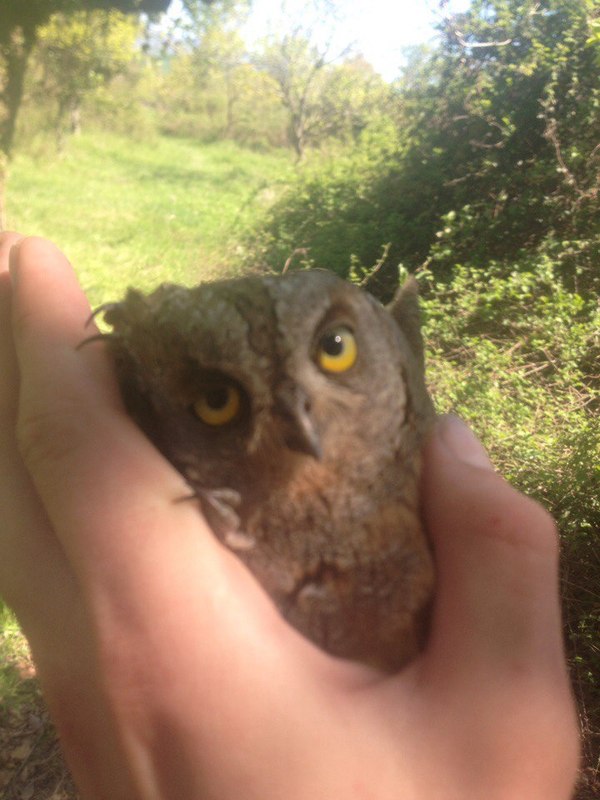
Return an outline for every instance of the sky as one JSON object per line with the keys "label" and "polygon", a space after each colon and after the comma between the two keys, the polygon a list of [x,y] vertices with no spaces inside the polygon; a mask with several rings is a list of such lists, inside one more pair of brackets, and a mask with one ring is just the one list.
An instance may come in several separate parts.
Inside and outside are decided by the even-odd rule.
{"label": "sky", "polygon": [[[340,51],[349,44],[353,44],[355,53],[360,53],[386,80],[393,80],[398,74],[403,61],[403,49],[429,41],[435,33],[433,28],[439,9],[439,0],[336,0],[339,18],[335,26],[336,44]],[[275,26],[280,15],[281,0],[253,0],[252,10],[247,24],[245,37],[249,44],[261,38]],[[445,10],[462,11],[470,5],[469,0],[449,0]],[[286,0],[291,19],[307,0]]]}

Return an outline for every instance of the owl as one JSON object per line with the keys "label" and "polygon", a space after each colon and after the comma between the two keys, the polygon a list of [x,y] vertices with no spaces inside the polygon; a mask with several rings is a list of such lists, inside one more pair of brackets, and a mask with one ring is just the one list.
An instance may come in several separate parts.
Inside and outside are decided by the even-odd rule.
{"label": "owl", "polygon": [[126,408],[161,453],[183,474],[216,536],[247,565],[289,623],[328,653],[391,671],[403,667],[421,648],[435,579],[431,552],[420,517],[419,486],[422,441],[435,415],[426,387],[416,283],[410,279],[387,308],[364,291],[323,269],[218,281],[189,288],[165,283],[147,296],[131,288],[122,301],[102,308],[112,332],[107,336]]}

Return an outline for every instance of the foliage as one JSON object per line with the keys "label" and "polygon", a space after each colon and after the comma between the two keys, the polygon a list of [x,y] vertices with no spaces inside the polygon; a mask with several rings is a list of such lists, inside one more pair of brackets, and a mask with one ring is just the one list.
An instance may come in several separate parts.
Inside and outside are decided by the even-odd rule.
{"label": "foliage", "polygon": [[[34,107],[44,107],[44,118],[53,122],[59,145],[63,144],[66,128],[78,133],[81,122],[80,113],[83,100],[91,92],[97,90],[117,75],[124,72],[136,56],[136,40],[139,35],[139,26],[136,19],[113,10],[109,11],[82,11],[68,15],[54,15],[45,26],[39,29],[37,43],[29,72],[29,87],[30,101]],[[56,107],[53,114],[48,113],[51,102]]]}
{"label": "foliage", "polygon": [[[300,157],[308,147],[321,147],[332,139],[352,143],[372,121],[389,114],[390,88],[362,58],[348,58],[334,64],[346,51],[330,52],[330,44],[316,44],[312,27],[300,25],[293,34],[270,38],[256,53],[249,52],[238,29],[248,13],[248,0],[185,0],[180,15],[145,20],[141,32],[138,18],[107,11],[74,11],[52,16],[45,26],[37,26],[32,62],[25,94],[27,113],[22,116],[18,139],[20,146],[40,148],[49,128],[56,127],[59,150],[63,148],[67,132],[79,130],[80,120],[112,130],[131,131],[138,137],[165,133],[207,141],[230,139],[258,149],[291,145]],[[331,5],[325,0],[316,0],[316,6]]]}
{"label": "foliage", "polygon": [[74,13],[82,11],[99,9],[108,10],[113,9],[123,13],[142,12],[153,14],[167,10],[170,0],[29,0],[25,3],[20,0],[0,0],[0,18],[5,22],[0,31],[0,43],[9,40],[16,27],[34,30],[45,24],[52,15],[59,13]]}
{"label": "foliage", "polygon": [[510,266],[493,262],[484,268],[456,264],[452,279],[447,284],[435,280],[431,271],[423,271],[425,336],[428,347],[428,375],[439,411],[456,413],[469,421],[485,443],[497,468],[520,489],[538,500],[550,511],[558,524],[562,545],[562,587],[567,645],[579,704],[584,737],[585,759],[580,798],[592,798],[600,783],[596,765],[600,739],[600,651],[598,644],[600,633],[600,585],[598,535],[600,528],[600,385],[597,372],[600,361],[600,311],[595,297],[585,297],[567,286],[560,264],[546,256],[532,256]]}
{"label": "foliage", "polygon": [[251,63],[260,71],[268,75],[277,87],[279,98],[287,116],[288,140],[300,161],[308,148],[320,145],[324,140],[332,136],[339,138],[352,137],[364,127],[364,121],[368,113],[379,106],[385,92],[385,83],[362,58],[351,58],[352,46],[347,43],[341,43],[337,32],[340,13],[335,3],[330,0],[307,0],[300,6],[291,11],[282,0],[278,21],[276,12],[271,32],[250,55]]}
{"label": "foliage", "polygon": [[259,259],[267,268],[279,270],[294,250],[305,250],[304,265],[328,268],[342,275],[347,274],[350,263],[354,262],[356,268],[374,263],[382,243],[393,238],[400,223],[400,217],[394,192],[379,191],[382,180],[387,181],[387,164],[395,158],[399,146],[398,132],[384,116],[365,126],[352,150],[332,143],[310,157],[295,177],[290,186],[270,208],[245,244],[252,259]]}
{"label": "foliage", "polygon": [[28,648],[21,635],[19,627],[14,615],[8,607],[0,599],[0,708],[5,708],[17,700],[21,690],[21,681],[16,670],[15,665],[26,660],[28,656]]}
{"label": "foliage", "polygon": [[[456,235],[436,250],[436,274],[451,276],[454,261],[520,258],[520,253],[556,242],[570,242],[572,251],[577,251],[578,275],[573,262],[564,265],[574,279],[592,289],[597,273],[600,152],[597,136],[600,125],[600,84],[598,80],[598,45],[594,40],[587,0],[548,0],[543,4],[522,0],[477,0],[470,11],[443,24],[440,45],[431,52],[417,52],[403,79],[396,87],[397,146],[375,172],[353,174],[357,154],[346,155],[346,166],[336,165],[337,176],[345,171],[356,197],[355,207],[342,207],[338,228],[327,220],[327,209],[343,191],[344,177],[334,177],[326,165],[324,181],[303,175],[266,226],[265,236],[272,232],[319,253],[319,260],[343,270],[339,249],[352,219],[358,219],[363,230],[378,229],[382,237],[377,243],[371,235],[358,252],[352,249],[357,238],[350,236],[346,253],[347,265],[353,252],[366,264],[375,262],[382,242],[392,242],[390,263],[403,262],[414,269],[429,256],[445,215],[454,214]],[[323,253],[321,243],[324,223],[336,252]],[[274,263],[280,254],[266,251],[266,258]],[[304,210],[297,194],[307,199]]]}
{"label": "foliage", "polygon": [[245,1],[224,0],[220,5],[200,8],[201,4],[193,2],[183,20],[177,20],[159,37],[155,27],[149,33],[150,51],[164,76],[157,86],[157,99],[145,99],[155,105],[160,129],[175,135],[195,136],[206,141],[227,138],[256,147],[277,146],[288,143],[300,158],[308,147],[318,146],[332,137],[348,140],[355,138],[373,116],[379,115],[389,93],[384,81],[362,59],[348,59],[337,65],[331,64],[345,54],[331,51],[331,43],[316,43],[314,20],[298,22],[292,32],[269,37],[253,52],[249,52],[239,33],[239,26],[248,11]]}
{"label": "foliage", "polygon": [[232,22],[239,24],[247,15],[250,5],[250,0],[179,0],[179,4],[169,10],[174,11],[179,10],[179,14],[171,13],[156,20],[149,19],[146,33],[147,49],[156,54],[168,55],[182,46],[187,52],[200,50],[206,35],[216,30],[230,30]]}
{"label": "foliage", "polygon": [[166,10],[171,0],[26,0],[0,0],[0,18],[3,23],[0,27],[0,152],[7,156],[11,154],[17,115],[21,101],[24,81],[29,57],[36,40],[39,29],[56,13],[71,13],[99,8],[106,10],[115,9],[124,13],[141,12],[155,13]]}
{"label": "foliage", "polygon": [[319,99],[320,113],[320,120],[313,137],[313,143],[318,145],[328,138],[333,137],[349,144],[357,142],[363,131],[388,117],[391,112],[391,93],[389,87],[367,61],[360,56],[348,58],[330,68]]}
{"label": "foliage", "polygon": [[426,337],[429,343],[434,383],[441,407],[468,417],[496,456],[502,472],[552,510],[565,536],[589,533],[600,525],[600,498],[593,492],[599,480],[600,428],[593,419],[600,409],[600,390],[594,368],[600,358],[600,309],[592,298],[587,299],[566,287],[556,263],[541,256],[516,265],[508,275],[505,266],[492,262],[484,268],[456,265],[452,281],[446,284],[433,281],[432,272],[425,273],[429,286],[425,291]]}
{"label": "foliage", "polygon": [[148,101],[154,105],[157,123],[161,131],[177,135],[192,136],[204,141],[227,138],[255,147],[276,147],[286,144],[285,120],[274,83],[268,76],[260,73],[247,62],[245,49],[238,34],[234,31],[215,29],[208,32],[200,49],[180,52],[166,61],[158,80],[154,97]]}
{"label": "foliage", "polygon": [[388,89],[382,78],[361,58],[347,58],[339,64],[330,63],[326,46],[320,47],[306,33],[290,33],[279,39],[273,38],[264,42],[261,49],[251,57],[258,70],[269,76],[277,87],[280,100],[288,115],[288,137],[298,159],[302,159],[308,147],[317,146],[332,137],[349,141],[355,140],[371,119],[384,113],[388,96]]}
{"label": "foliage", "polygon": [[[439,121],[420,142],[413,155],[434,161],[440,177],[433,182],[447,211],[468,208],[470,223],[462,228],[460,253],[453,247],[452,258],[483,256],[517,254],[521,248],[534,246],[551,232],[565,240],[586,231],[598,205],[598,171],[600,163],[595,133],[600,119],[600,93],[594,49],[589,43],[590,27],[584,3],[579,1],[535,3],[512,0],[477,1],[467,16],[445,25],[441,50],[433,61],[440,84],[428,93],[423,107],[420,90],[406,95],[407,108],[421,107],[420,122],[434,112]],[[489,41],[499,43],[491,48],[475,46]]]}

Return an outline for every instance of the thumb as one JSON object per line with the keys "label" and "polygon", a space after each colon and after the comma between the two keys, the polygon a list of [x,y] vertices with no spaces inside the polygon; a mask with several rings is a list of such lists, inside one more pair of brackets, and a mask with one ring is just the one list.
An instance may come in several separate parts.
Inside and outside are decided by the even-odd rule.
{"label": "thumb", "polygon": [[552,673],[552,683],[567,685],[563,652],[558,584],[558,539],[553,521],[542,507],[513,488],[494,471],[486,452],[467,426],[455,417],[445,417],[440,420],[425,450],[424,491],[425,516],[432,539],[438,571],[438,587],[428,654],[430,664],[438,664],[441,670],[440,678],[446,687],[465,681],[472,685],[481,681],[512,679],[519,674]]}

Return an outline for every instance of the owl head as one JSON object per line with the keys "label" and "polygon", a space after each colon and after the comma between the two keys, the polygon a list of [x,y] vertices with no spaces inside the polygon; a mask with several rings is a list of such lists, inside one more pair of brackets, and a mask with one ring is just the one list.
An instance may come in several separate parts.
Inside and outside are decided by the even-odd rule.
{"label": "owl head", "polygon": [[194,481],[207,488],[229,486],[244,495],[258,492],[261,481],[271,488],[308,460],[342,467],[353,456],[368,462],[382,457],[382,448],[393,455],[410,429],[422,430],[432,412],[423,377],[423,351],[415,280],[407,282],[387,309],[368,294],[327,271],[311,270],[276,276],[253,277],[203,284],[191,289],[165,284],[147,297],[132,289],[121,303],[112,305],[104,317],[113,328],[111,341],[127,407],[158,447]]}

